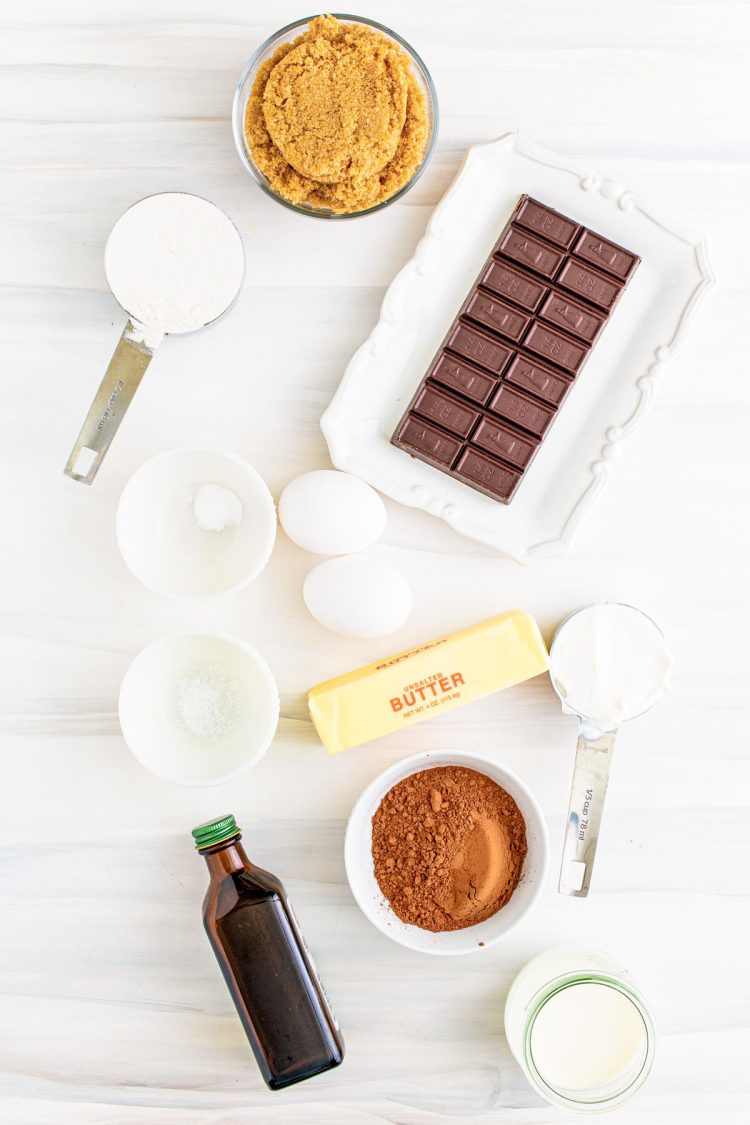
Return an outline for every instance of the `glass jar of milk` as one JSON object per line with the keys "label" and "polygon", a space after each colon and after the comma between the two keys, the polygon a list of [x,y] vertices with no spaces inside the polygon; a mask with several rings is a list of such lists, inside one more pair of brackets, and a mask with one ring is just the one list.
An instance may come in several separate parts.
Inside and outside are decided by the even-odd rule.
{"label": "glass jar of milk", "polygon": [[510,1048],[532,1086],[552,1104],[579,1112],[594,1113],[615,1109],[638,1090],[648,1075],[653,1062],[655,1035],[651,1014],[626,969],[606,953],[579,948],[565,947],[548,951],[529,962],[515,978],[506,1001],[505,1028]]}

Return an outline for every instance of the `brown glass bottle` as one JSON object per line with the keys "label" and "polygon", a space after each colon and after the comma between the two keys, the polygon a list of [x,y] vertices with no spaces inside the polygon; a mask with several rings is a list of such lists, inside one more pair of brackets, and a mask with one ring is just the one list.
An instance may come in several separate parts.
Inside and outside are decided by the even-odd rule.
{"label": "brown glass bottle", "polygon": [[281,1089],[338,1066],[345,1056],[343,1039],[289,905],[283,884],[273,875],[251,864],[240,843],[241,835],[232,816],[208,822],[193,830],[196,846],[207,862],[211,880],[203,904],[204,925],[264,1079],[271,1089]]}

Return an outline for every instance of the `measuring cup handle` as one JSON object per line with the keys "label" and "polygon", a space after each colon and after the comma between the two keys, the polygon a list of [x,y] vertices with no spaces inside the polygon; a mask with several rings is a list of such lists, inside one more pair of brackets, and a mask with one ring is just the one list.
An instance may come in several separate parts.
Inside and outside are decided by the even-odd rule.
{"label": "measuring cup handle", "polygon": [[92,483],[124,415],[131,402],[154,353],[137,335],[135,328],[129,319],[117,345],[82,427],[64,470],[66,475],[84,484]]}
{"label": "measuring cup handle", "polygon": [[591,740],[579,734],[564,842],[558,892],[566,896],[584,897],[588,894],[600,829],[616,732],[614,731]]}

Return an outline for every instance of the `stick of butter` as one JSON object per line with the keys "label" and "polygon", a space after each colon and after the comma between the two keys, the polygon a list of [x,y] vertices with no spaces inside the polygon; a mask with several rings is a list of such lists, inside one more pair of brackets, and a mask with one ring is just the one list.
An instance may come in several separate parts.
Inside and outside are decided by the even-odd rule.
{"label": "stick of butter", "polygon": [[535,620],[523,610],[515,610],[319,684],[309,692],[308,702],[311,718],[322,741],[329,752],[336,753],[415,724],[538,675],[548,669],[549,661],[547,649]]}

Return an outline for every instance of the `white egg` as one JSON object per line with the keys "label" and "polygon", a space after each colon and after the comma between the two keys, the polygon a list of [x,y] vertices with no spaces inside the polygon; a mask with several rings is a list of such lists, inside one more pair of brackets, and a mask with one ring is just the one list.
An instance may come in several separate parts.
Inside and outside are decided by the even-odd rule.
{"label": "white egg", "polygon": [[279,503],[279,517],[284,530],[291,540],[304,549],[317,554],[332,555],[351,554],[365,549],[374,543],[383,533],[387,518],[385,506],[379,494],[365,482],[347,473],[331,470],[317,470],[301,475],[290,482],[283,491]]}
{"label": "white egg", "polygon": [[412,606],[412,593],[406,577],[395,567],[379,563],[361,555],[352,555],[329,560],[318,565],[308,574],[304,584],[303,595],[308,609],[320,624],[335,632],[351,637],[383,637],[397,630],[408,619]]}

